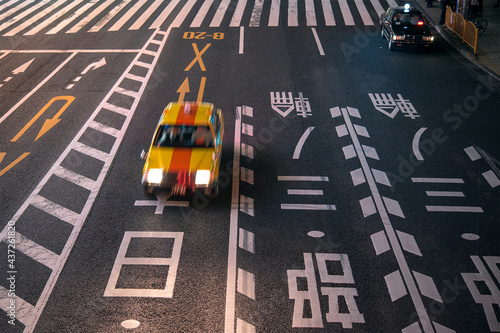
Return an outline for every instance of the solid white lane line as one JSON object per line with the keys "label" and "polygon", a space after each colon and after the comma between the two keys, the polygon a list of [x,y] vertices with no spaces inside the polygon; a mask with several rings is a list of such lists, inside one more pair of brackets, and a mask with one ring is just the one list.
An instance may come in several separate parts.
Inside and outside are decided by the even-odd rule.
{"label": "solid white lane line", "polygon": [[293,155],[293,159],[299,159],[301,151],[305,142],[310,134],[314,128],[315,127],[308,127],[299,140],[295,148]]}
{"label": "solid white lane line", "polygon": [[225,333],[234,333],[235,329],[235,305],[237,269],[236,265],[237,253],[238,224],[239,204],[240,161],[241,133],[241,107],[238,107],[236,111],[234,145],[233,168],[232,191],[229,235],[228,258],[227,277],[226,296],[225,319]]}
{"label": "solid white lane line", "polygon": [[240,27],[239,50],[239,54],[243,54],[244,50],[244,27],[242,26]]}
{"label": "solid white lane line", "polygon": [[61,69],[74,57],[75,57],[78,52],[74,52],[65,60],[48,76],[43,80],[32,90],[24,97],[17,103],[6,113],[0,118],[0,124],[15,111],[16,111],[19,106],[21,105],[34,94]]}
{"label": "solid white lane line", "polygon": [[312,31],[318,48],[320,55],[324,56],[325,54],[321,43],[318,35],[315,28],[312,28]]}
{"label": "solid white lane line", "polygon": [[355,130],[350,118],[347,108],[341,108],[342,113],[347,127],[351,136],[352,141],[357,153],[372,194],[373,198],[387,235],[390,244],[393,250],[394,254],[399,266],[405,283],[408,289],[419,319],[423,327],[424,333],[434,333],[434,329],[415,281],[410,270],[397,236],[391,222],[387,211],[384,205],[384,200],[380,194],[366,157],[364,154],[363,149],[359,140],[355,133]]}

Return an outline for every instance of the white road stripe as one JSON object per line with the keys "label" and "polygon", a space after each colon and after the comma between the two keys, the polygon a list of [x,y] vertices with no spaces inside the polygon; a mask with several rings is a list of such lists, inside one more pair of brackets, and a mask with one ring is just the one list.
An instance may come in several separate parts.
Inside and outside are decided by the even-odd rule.
{"label": "white road stripe", "polygon": [[108,31],[118,31],[123,25],[127,23],[127,22],[147,1],[148,0],[138,0],[134,5],[134,6],[129,9]]}
{"label": "white road stripe", "polygon": [[432,178],[416,177],[412,177],[411,180],[415,183],[437,183],[456,184],[460,184],[464,183],[463,179],[459,178]]}
{"label": "white road stripe", "polygon": [[478,152],[474,147],[475,146],[471,146],[464,149],[464,150],[467,154],[471,160],[471,161],[475,161],[481,158],[481,156]]}
{"label": "white road stripe", "polygon": [[120,130],[118,129],[113,128],[103,124],[96,121],[94,121],[89,124],[89,128],[91,128],[106,134],[114,137],[118,137],[120,133]]}
{"label": "white road stripe", "polygon": [[[14,14],[15,13],[25,7],[34,2],[34,0],[30,0],[28,1],[24,1],[16,6],[12,8],[0,15],[0,20],[2,20],[7,17]],[[0,7],[0,11],[14,3],[18,1],[19,0],[13,0],[1,6]]]}
{"label": "white road stripe", "polygon": [[298,26],[298,13],[297,0],[288,0],[288,26]]}
{"label": "white road stripe", "polygon": [[[16,295],[15,300],[15,307],[16,317],[24,326],[31,321],[25,319],[32,315],[34,307],[29,303],[23,299],[18,295]],[[10,303],[11,297],[9,297],[9,290],[5,289],[4,287],[0,285],[0,309],[6,310]]]}
{"label": "white road stripe", "polygon": [[306,22],[307,26],[316,26],[317,24],[315,9],[313,0],[306,0],[305,2]]}
{"label": "white road stripe", "polygon": [[384,277],[391,299],[392,303],[404,296],[407,295],[407,291],[404,284],[400,271],[396,271],[390,274],[389,274]]}
{"label": "white road stripe", "polygon": [[299,159],[301,151],[305,142],[310,134],[314,128],[315,127],[308,127],[299,140],[294,150],[293,157],[291,158],[295,159]]}
{"label": "white road stripe", "polygon": [[379,0],[370,0],[373,7],[374,7],[375,11],[378,16],[384,12],[385,12],[384,8],[383,7],[380,3]]}
{"label": "white road stripe", "polygon": [[107,1],[103,3],[88,15],[86,16],[78,23],[66,32],[67,33],[75,33],[79,31],[86,25],[90,22],[115,1],[113,0],[107,0]]}
{"label": "white road stripe", "polygon": [[482,174],[485,179],[489,184],[492,188],[494,188],[500,185],[500,180],[493,171],[494,170],[489,170],[489,171],[482,173]]}
{"label": "white road stripe", "polygon": [[426,206],[427,211],[432,212],[465,212],[478,213],[482,213],[484,212],[482,208],[481,207],[467,206]]}
{"label": "white road stripe", "polygon": [[347,0],[339,0],[339,5],[341,10],[345,25],[350,26],[351,26],[355,25],[354,20],[353,18],[347,2]]}
{"label": "white road stripe", "polygon": [[426,191],[426,195],[428,196],[435,197],[465,197],[464,193],[459,191]]}
{"label": "white road stripe", "polygon": [[364,4],[363,0],[355,0],[355,3],[359,13],[360,13],[362,19],[364,24],[367,25],[374,25],[374,24],[369,13],[368,12],[365,5]]}
{"label": "white road stripe", "polygon": [[260,24],[261,17],[263,8],[263,4],[264,0],[253,0],[255,1],[254,6],[250,20],[249,26],[252,27],[258,27]]}
{"label": "white road stripe", "polygon": [[234,333],[235,329],[235,309],[236,287],[236,281],[237,269],[236,265],[237,253],[238,224],[239,204],[240,163],[241,131],[241,107],[238,107],[236,111],[234,143],[233,168],[232,191],[229,235],[228,258],[226,296],[225,319],[225,333]]}
{"label": "white road stripe", "polygon": [[254,300],[255,300],[255,278],[254,274],[251,273],[244,270],[240,268],[238,268],[238,279],[237,288],[238,292]]}
{"label": "white road stripe", "polygon": [[189,0],[183,7],[170,26],[174,28],[180,27],[196,2],[198,0]]}
{"label": "white road stripe", "polygon": [[54,175],[55,175],[70,182],[75,184],[88,190],[92,190],[95,184],[95,181],[82,175],[67,169],[61,166],[60,166],[54,171]]}
{"label": "white road stripe", "polygon": [[63,29],[68,25],[75,20],[84,13],[90,8],[96,4],[98,0],[93,0],[88,3],[85,4],[81,7],[69,17],[66,19],[62,21],[57,25],[46,33],[47,34],[55,34],[62,30]]}
{"label": "white road stripe", "polygon": [[288,189],[287,192],[288,195],[323,195],[323,190],[314,190],[296,189]]}
{"label": "white road stripe", "polygon": [[129,4],[131,0],[123,0],[119,5],[115,7],[102,19],[92,27],[89,31],[90,32],[95,32],[99,31],[103,27],[112,19],[125,7]]}
{"label": "white road stripe", "polygon": [[230,5],[231,0],[222,0],[210,24],[210,27],[220,27],[222,21],[229,5]]}
{"label": "white road stripe", "polygon": [[320,55],[323,56],[325,55],[322,45],[315,28],[312,28],[313,35],[315,39]]}
{"label": "white road stripe", "polygon": [[239,43],[239,54],[243,54],[244,52],[244,26],[240,26]]}
{"label": "white road stripe", "polygon": [[251,232],[241,228],[239,228],[239,247],[251,253],[255,253],[255,243],[254,239],[255,239],[254,233]]}
{"label": "white road stripe", "polygon": [[278,181],[329,181],[329,178],[325,176],[278,176]]}
{"label": "white road stripe", "polygon": [[3,4],[4,5],[0,5],[0,11],[1,11],[6,8],[9,7],[14,4],[18,1],[20,0],[12,0],[8,2]]}
{"label": "white road stripe", "polygon": [[[376,206],[390,244],[392,248],[402,274],[405,283],[407,287],[416,310],[419,319],[425,333],[434,333],[434,329],[422,299],[415,281],[410,270],[404,254],[395,231],[390,220],[384,204],[384,200],[380,194],[366,157],[360,142],[358,138],[355,134],[355,130],[349,115],[352,108],[342,108],[341,110],[350,134],[368,183]],[[359,110],[353,110],[352,114],[357,114]]]}
{"label": "white road stripe", "polygon": [[378,255],[379,255],[386,252],[390,250],[390,246],[384,231],[381,231],[371,235],[371,239],[377,256]]}
{"label": "white road stripe", "polygon": [[33,12],[37,10],[48,3],[48,1],[42,1],[33,6],[30,6],[30,8],[15,17],[10,19],[6,22],[1,25],[0,26],[0,31],[2,31],[6,29],[12,25],[15,24]]}
{"label": "white road stripe", "polygon": [[[130,30],[137,30],[141,28],[142,26],[157,9],[161,4],[162,4],[163,0],[156,0],[134,23],[129,29]],[[155,29],[155,27],[151,26],[150,29]],[[172,1],[172,3],[178,3],[176,1]],[[159,24],[157,27],[159,28]]]}
{"label": "white road stripe", "polygon": [[280,0],[272,0],[271,5],[270,11],[269,20],[268,26],[272,26],[274,27],[278,26],[279,22],[280,6]]}
{"label": "white road stripe", "polygon": [[325,20],[325,25],[328,26],[335,26],[336,24],[330,0],[322,0],[321,2],[322,4],[323,12]]}
{"label": "white road stripe", "polygon": [[318,204],[281,204],[281,209],[286,210],[320,210],[329,211],[336,210],[336,206],[334,205]]}
{"label": "white road stripe", "polygon": [[205,0],[203,4],[195,17],[190,25],[192,28],[196,27],[196,28],[201,26],[201,25],[212,5],[214,0]]}
{"label": "white road stripe", "polygon": [[45,198],[38,194],[37,194],[32,197],[30,204],[35,207],[63,221],[72,225],[75,225],[80,217],[78,213],[68,209],[52,201]]}
{"label": "white road stripe", "polygon": [[73,0],[69,5],[65,7],[57,13],[53,15],[50,15],[49,18],[44,21],[37,26],[26,33],[23,35],[33,35],[39,32],[43,29],[45,28],[64,15],[80,3],[81,3],[82,0]]}
{"label": "white road stripe", "polygon": [[81,153],[101,161],[105,161],[107,159],[108,155],[108,154],[102,151],[89,146],[79,142],[78,141],[72,149]]}
{"label": "white road stripe", "polygon": [[231,21],[229,25],[231,27],[237,27],[241,25],[241,22],[242,18],[247,2],[247,0],[239,0],[234,11]]}
{"label": "white road stripe", "polygon": [[59,259],[59,255],[44,247],[28,238],[20,233],[16,229],[16,251],[19,251],[28,256],[34,260],[44,265],[52,270],[54,270],[57,263]]}

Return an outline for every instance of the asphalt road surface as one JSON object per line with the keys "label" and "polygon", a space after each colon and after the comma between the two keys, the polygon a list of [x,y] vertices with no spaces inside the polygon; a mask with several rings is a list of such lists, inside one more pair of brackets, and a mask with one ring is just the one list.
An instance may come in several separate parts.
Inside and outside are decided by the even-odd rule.
{"label": "asphalt road surface", "polygon": [[[0,332],[310,332],[500,332],[500,151],[499,82],[461,57],[437,35],[433,50],[408,49],[388,51],[387,40],[380,37],[379,12],[394,2],[380,1],[190,1],[0,1],[0,240]],[[162,110],[170,101],[208,101],[222,109],[225,128],[219,194],[216,198],[197,194],[174,196],[164,190],[148,196],[140,184],[143,161],[139,153],[148,147]]]}

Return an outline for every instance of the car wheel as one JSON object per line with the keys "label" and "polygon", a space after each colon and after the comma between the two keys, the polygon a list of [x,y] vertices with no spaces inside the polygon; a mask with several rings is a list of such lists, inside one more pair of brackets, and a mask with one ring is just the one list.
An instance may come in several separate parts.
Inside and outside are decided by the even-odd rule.
{"label": "car wheel", "polygon": [[381,28],[381,38],[384,38],[385,40],[385,36],[383,28]]}
{"label": "car wheel", "polygon": [[147,195],[152,195],[154,192],[154,187],[152,186],[144,186],[144,190]]}
{"label": "car wheel", "polygon": [[392,39],[389,39],[388,46],[388,48],[390,51],[394,51],[395,47],[394,43],[393,43]]}

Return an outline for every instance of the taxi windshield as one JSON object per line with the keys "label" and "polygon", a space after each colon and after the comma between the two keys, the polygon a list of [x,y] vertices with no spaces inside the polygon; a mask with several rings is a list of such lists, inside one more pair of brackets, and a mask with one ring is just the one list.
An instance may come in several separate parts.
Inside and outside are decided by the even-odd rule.
{"label": "taxi windshield", "polygon": [[201,147],[205,148],[214,146],[212,135],[209,126],[184,126],[162,125],[158,130],[156,135],[153,141],[153,145],[157,147],[183,147],[188,148]]}
{"label": "taxi windshield", "polygon": [[424,23],[424,19],[422,14],[420,13],[396,13],[393,18],[393,22],[397,25],[414,25],[416,26],[425,24]]}

